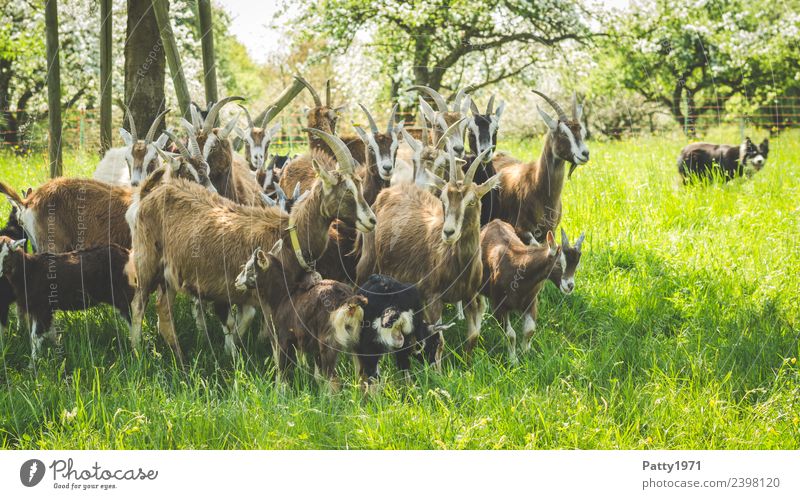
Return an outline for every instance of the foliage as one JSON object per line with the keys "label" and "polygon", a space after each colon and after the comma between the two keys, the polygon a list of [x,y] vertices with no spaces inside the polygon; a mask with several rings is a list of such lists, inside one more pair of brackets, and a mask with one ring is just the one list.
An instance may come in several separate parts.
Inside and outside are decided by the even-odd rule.
{"label": "foliage", "polygon": [[[564,228],[572,235],[586,230],[587,235],[575,293],[565,296],[547,284],[542,301],[534,351],[515,368],[505,365],[505,339],[500,325],[487,316],[482,343],[471,367],[462,362],[463,326],[447,332],[448,350],[442,374],[415,366],[416,385],[407,388],[385,358],[383,373],[388,379],[379,394],[364,398],[356,386],[351,362],[343,358],[340,367],[347,384],[342,393],[330,396],[317,388],[307,366],[298,370],[297,385],[281,391],[274,387],[270,355],[251,337],[243,364],[233,367],[224,359],[220,326],[214,319],[210,336],[197,335],[187,299],[176,306],[179,334],[193,364],[186,374],[177,369],[156,331],[153,310],[148,313],[146,333],[149,346],[138,358],[128,348],[126,324],[106,308],[57,316],[63,332],[63,357],[51,351],[35,375],[28,369],[29,341],[14,321],[3,337],[0,372],[0,446],[13,449],[312,448],[437,448],[770,449],[797,449],[800,442],[800,248],[790,235],[800,231],[796,200],[800,197],[800,135],[792,130],[775,139],[767,167],[749,180],[685,187],[676,186],[675,153],[687,142],[678,136],[590,144],[593,161],[579,168],[564,188]],[[44,158],[0,156],[0,177],[18,188],[39,184],[46,175]],[[502,143],[501,147],[524,159],[538,155],[542,142]],[[93,161],[67,155],[65,171],[86,176]],[[737,130],[723,130],[705,138],[717,142],[736,142]]]}

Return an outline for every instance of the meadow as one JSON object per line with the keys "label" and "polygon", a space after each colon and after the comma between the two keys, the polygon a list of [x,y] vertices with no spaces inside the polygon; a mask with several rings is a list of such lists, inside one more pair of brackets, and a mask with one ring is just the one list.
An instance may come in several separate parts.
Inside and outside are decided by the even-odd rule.
{"label": "meadow", "polygon": [[[30,345],[15,319],[2,337],[0,381],[0,448],[9,449],[170,449],[174,448],[269,449],[551,449],[795,449],[800,447],[800,254],[800,133],[792,130],[772,140],[768,165],[752,178],[683,187],[676,177],[675,157],[687,140],[677,135],[590,143],[592,161],[578,169],[565,187],[562,225],[573,239],[583,230],[587,233],[574,293],[566,296],[549,284],[540,299],[540,318],[533,350],[514,367],[507,365],[505,336],[493,317],[485,317],[482,342],[470,366],[462,359],[463,323],[447,332],[447,349],[442,373],[415,364],[413,386],[402,383],[388,358],[383,361],[384,382],[379,394],[364,396],[348,359],[339,361],[345,388],[335,395],[319,388],[306,369],[299,370],[294,387],[275,388],[271,355],[251,334],[241,359],[233,364],[223,356],[221,328],[214,322],[208,335],[197,333],[186,299],[178,304],[178,329],[191,366],[185,373],[178,368],[156,330],[154,313],[150,309],[145,330],[147,348],[138,357],[129,348],[126,324],[108,307],[57,316],[63,346],[48,353],[34,372],[28,368]],[[18,188],[38,185],[47,177],[44,156],[17,157],[0,152],[0,178]],[[97,159],[89,152],[67,151],[64,171],[69,175],[89,175]],[[500,148],[527,160],[538,156],[542,144],[538,139],[502,142]],[[706,138],[733,143],[740,139],[736,130],[722,130]],[[4,221],[10,207],[3,201],[0,211]]]}

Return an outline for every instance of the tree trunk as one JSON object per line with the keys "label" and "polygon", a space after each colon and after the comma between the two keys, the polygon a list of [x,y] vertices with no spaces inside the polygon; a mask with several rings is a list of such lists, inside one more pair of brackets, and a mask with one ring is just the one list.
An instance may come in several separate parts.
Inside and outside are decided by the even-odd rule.
{"label": "tree trunk", "polygon": [[112,0],[100,0],[101,25],[100,46],[100,91],[101,95],[100,110],[100,152],[102,156],[112,145],[112,94],[111,90],[112,84]]}
{"label": "tree trunk", "polygon": [[206,100],[207,105],[218,100],[218,94],[214,48],[213,29],[212,12],[210,0],[198,0],[198,20],[201,42],[203,66],[204,70],[204,84]]}
{"label": "tree trunk", "polygon": [[49,137],[48,152],[50,177],[54,178],[62,175],[63,171],[62,150],[61,88],[58,25],[58,17],[57,0],[47,0],[45,9],[47,72],[48,107],[49,127]]}
{"label": "tree trunk", "polygon": [[[125,61],[124,65],[125,77],[125,103],[130,108],[137,131],[142,139],[156,117],[164,109],[165,103],[164,85],[165,81],[165,55],[155,16],[149,0],[128,0],[126,41],[124,51]],[[162,132],[165,126],[163,120],[156,135]]]}

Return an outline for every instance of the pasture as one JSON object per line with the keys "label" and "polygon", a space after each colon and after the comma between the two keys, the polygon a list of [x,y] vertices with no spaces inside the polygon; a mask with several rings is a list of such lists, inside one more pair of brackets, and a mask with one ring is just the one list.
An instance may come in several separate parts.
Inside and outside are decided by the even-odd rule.
{"label": "pasture", "polygon": [[[548,283],[541,298],[539,322],[532,351],[512,367],[506,361],[506,340],[499,323],[486,315],[480,344],[470,367],[463,359],[464,322],[446,332],[447,346],[442,373],[415,363],[415,384],[405,385],[387,357],[382,362],[384,381],[378,394],[364,396],[349,360],[338,363],[345,389],[333,395],[319,388],[306,368],[300,370],[293,387],[276,389],[271,356],[251,333],[240,360],[232,365],[223,353],[220,326],[214,321],[208,337],[196,335],[188,301],[180,300],[176,325],[191,367],[182,372],[158,334],[152,304],[145,325],[146,348],[137,357],[129,346],[127,325],[108,307],[57,316],[63,351],[48,351],[35,373],[28,368],[30,342],[19,330],[15,317],[3,337],[0,376],[0,446],[5,449],[252,449],[256,448],[391,449],[667,449],[678,448],[793,449],[800,446],[800,295],[800,134],[795,129],[774,139],[768,165],[751,179],[682,187],[677,180],[675,157],[687,140],[679,136],[642,137],[618,142],[591,142],[592,160],[578,169],[563,190],[564,214],[562,225],[572,237],[587,232],[574,293],[565,296]],[[17,188],[40,185],[47,177],[44,155],[19,158],[4,152],[0,158],[0,178]],[[65,151],[65,175],[89,177],[98,159],[88,152]],[[541,141],[502,142],[498,148],[528,160],[539,156]],[[736,143],[737,130],[717,130],[710,140]],[[10,207],[3,201],[0,210],[4,220]]]}

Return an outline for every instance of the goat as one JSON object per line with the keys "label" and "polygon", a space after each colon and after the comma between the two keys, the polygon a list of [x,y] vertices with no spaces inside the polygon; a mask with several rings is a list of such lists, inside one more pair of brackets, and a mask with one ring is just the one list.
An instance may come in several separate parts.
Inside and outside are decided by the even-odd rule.
{"label": "goat", "polygon": [[[307,190],[314,182],[314,171],[311,165],[311,161],[317,154],[322,153],[332,156],[333,152],[328,144],[318,136],[310,132],[308,134],[309,152],[293,159],[283,168],[280,177],[280,182],[284,190],[289,190],[299,182],[302,190]],[[315,107],[306,110],[307,130],[319,130],[331,135],[336,135],[336,126],[341,112],[345,106],[335,108],[331,107],[330,81],[326,82],[326,101],[324,105],[316,90],[304,78],[296,77],[307,88],[312,95]]]}
{"label": "goat", "polygon": [[432,146],[425,118],[421,117],[422,129],[421,140],[414,139],[405,129],[400,129],[405,142],[412,152],[409,158],[410,164],[399,159],[390,185],[397,185],[403,183],[413,183],[426,188],[442,188],[441,184],[436,184],[436,179],[442,176],[448,176],[445,173],[449,158],[449,153],[445,150],[450,138],[457,134],[463,120],[455,123],[449,127]]}
{"label": "goat", "polygon": [[439,333],[454,325],[430,325],[424,320],[422,299],[416,286],[408,283],[402,283],[386,275],[372,274],[356,291],[368,299],[364,312],[364,323],[358,355],[361,375],[365,379],[379,379],[378,363],[383,353],[393,350],[397,366],[409,380],[410,359],[412,355],[421,356],[431,364],[441,357],[443,345],[440,341]]}
{"label": "goat", "polygon": [[266,113],[259,127],[255,125],[246,107],[240,106],[244,112],[247,120],[248,125],[243,134],[245,146],[245,157],[251,171],[259,171],[263,167],[265,160],[268,156],[269,148],[273,139],[275,138],[281,126],[280,122],[269,129],[266,128],[268,122],[267,120],[269,113]]}
{"label": "goat", "polygon": [[761,145],[756,145],[747,136],[741,145],[722,145],[706,143],[696,143],[688,145],[682,149],[677,162],[679,172],[685,183],[690,175],[701,177],[711,177],[715,170],[721,173],[726,182],[736,177],[760,171],[765,164],[769,151],[769,140],[765,138]]}
{"label": "goat", "polygon": [[0,245],[0,271],[8,281],[23,313],[31,318],[32,365],[35,361],[45,338],[55,339],[55,332],[52,328],[52,319],[55,311],[83,310],[99,304],[110,304],[116,308],[126,321],[130,322],[130,301],[134,293],[132,284],[133,278],[128,267],[129,250],[115,244],[64,253],[49,253],[27,254],[23,249],[26,240],[5,240]]}
{"label": "goat", "polygon": [[492,210],[492,216],[510,223],[522,239],[530,243],[532,239],[540,239],[549,231],[555,230],[560,221],[562,213],[561,193],[563,188],[566,162],[571,162],[570,176],[576,166],[588,162],[590,152],[584,142],[585,128],[580,121],[582,108],[573,94],[572,119],[569,119],[561,107],[554,101],[542,93],[534,90],[536,94],[542,97],[557,112],[558,118],[554,120],[537,106],[537,110],[548,127],[543,149],[538,161],[525,163],[503,154],[494,155],[493,166],[500,176],[499,210]]}
{"label": "goat", "polygon": [[516,333],[511,322],[511,312],[519,312],[525,314],[525,321],[523,327],[523,351],[529,350],[533,332],[535,328],[535,304],[541,286],[551,273],[559,260],[562,249],[555,243],[553,233],[548,231],[545,245],[539,246],[526,245],[518,237],[509,223],[494,219],[481,230],[481,255],[483,270],[481,293],[491,301],[494,313],[504,326],[509,343],[508,357],[511,363],[517,363],[516,344]]}
{"label": "goat", "polygon": [[117,244],[128,249],[131,244],[131,234],[124,215],[131,203],[131,190],[117,187],[96,180],[60,177],[47,182],[23,198],[5,183],[0,182],[0,194],[4,194],[17,211],[19,220],[35,251],[58,253],[111,244]]}
{"label": "goat", "polygon": [[[223,106],[230,102],[242,100],[242,97],[229,96],[213,104],[210,108],[206,117],[202,119],[200,112],[194,105],[190,107],[192,118],[192,124],[182,118],[182,123],[189,135],[193,137],[202,153],[202,158],[209,164],[209,178],[220,195],[241,204],[262,205],[261,191],[252,174],[249,167],[242,161],[234,161],[232,145],[228,137],[235,131],[238,117],[231,119],[223,128],[213,127]],[[196,152],[192,150],[193,157]]]}
{"label": "goat", "polygon": [[[466,94],[467,88],[458,90],[453,100],[453,105],[449,107],[443,96],[435,90],[426,86],[416,85],[408,88],[411,90],[418,90],[428,95],[436,105],[438,110],[434,111],[423,99],[420,104],[424,115],[431,123],[433,127],[433,138],[435,142],[451,126],[466,117],[470,106],[470,99]],[[467,123],[462,121],[457,133],[451,139],[453,150],[458,157],[463,157],[465,152],[464,141],[464,134]]]}
{"label": "goat", "polygon": [[155,118],[144,139],[139,139],[131,110],[122,102],[118,102],[128,119],[130,131],[120,128],[119,132],[125,146],[120,148],[113,148],[108,150],[93,174],[94,179],[121,186],[138,186],[145,176],[160,166],[157,150],[164,148],[168,138],[166,134],[161,134],[158,139],[153,140],[163,118],[170,112],[168,108]]}
{"label": "goat", "polygon": [[[568,294],[572,293],[575,287],[575,273],[580,261],[582,244],[585,238],[585,234],[581,233],[574,245],[570,244],[569,239],[563,227],[561,230],[561,254],[555,266],[548,277],[564,294]],[[532,318],[537,319],[536,314]]]}
{"label": "goat", "polygon": [[354,126],[360,140],[347,139],[340,137],[348,147],[355,161],[364,166],[361,175],[364,180],[364,194],[366,201],[370,204],[374,203],[379,191],[388,186],[393,174],[399,142],[398,137],[401,127],[395,127],[395,121],[397,109],[397,104],[393,108],[384,133],[380,131],[374,119],[367,108],[361,104],[359,104],[367,117],[370,127],[369,133],[359,126]]}
{"label": "goat", "polygon": [[[496,150],[497,146],[497,134],[499,126],[499,121],[505,107],[505,102],[501,101],[496,110],[494,108],[494,95],[489,100],[485,113],[482,115],[472,99],[469,103],[472,115],[467,120],[468,141],[471,153],[477,155],[488,149]],[[485,158],[487,163],[492,160],[493,156],[492,153]]]}
{"label": "goat", "polygon": [[318,276],[308,275],[300,284],[291,295],[280,304],[273,315],[275,325],[278,351],[278,372],[286,381],[292,381],[298,351],[313,359],[316,372],[327,380],[332,391],[336,391],[340,388],[335,369],[339,352],[355,353],[361,339],[366,298],[354,293],[350,286],[331,280],[320,280]]}
{"label": "goat", "polygon": [[[319,177],[308,195],[287,214],[277,207],[239,205],[206,190],[196,184],[179,179],[158,186],[140,202],[134,235],[134,257],[139,286],[133,301],[132,343],[138,347],[141,336],[141,321],[150,294],[157,286],[164,285],[166,302],[170,308],[177,291],[181,290],[197,298],[217,303],[258,306],[260,301],[251,293],[244,293],[231,288],[231,277],[238,274],[238,265],[249,258],[253,247],[270,247],[279,239],[289,239],[293,251],[280,253],[288,283],[301,271],[306,271],[323,252],[328,243],[328,227],[335,218],[354,221],[358,231],[371,231],[376,223],[374,214],[363,199],[360,181],[354,173],[355,164],[340,140],[314,129],[313,134],[323,135],[333,144],[338,164],[336,170],[319,162],[330,161],[325,155],[316,156],[312,164]],[[183,357],[170,319],[159,329],[181,362]],[[229,331],[226,331],[226,351],[235,352],[235,345]]]}
{"label": "goat", "polygon": [[[362,236],[362,256],[357,267],[357,283],[363,283],[372,273],[383,273],[402,281],[416,284],[424,301],[429,304],[425,311],[425,318],[429,324],[439,324],[444,303],[465,302],[470,312],[478,306],[477,296],[482,272],[480,260],[479,227],[480,199],[497,185],[497,175],[479,186],[473,183],[474,173],[488,151],[484,151],[470,166],[463,177],[454,157],[450,157],[450,178],[438,198],[426,190],[413,184],[401,184],[381,191],[373,207],[379,221],[375,232]],[[481,316],[473,313],[468,324],[468,351],[471,351],[479,335]]]}

